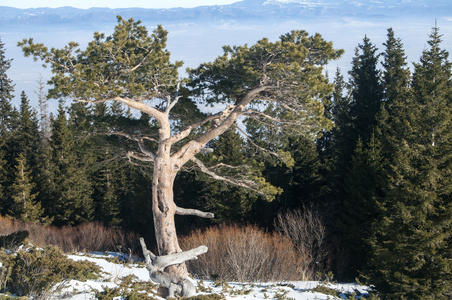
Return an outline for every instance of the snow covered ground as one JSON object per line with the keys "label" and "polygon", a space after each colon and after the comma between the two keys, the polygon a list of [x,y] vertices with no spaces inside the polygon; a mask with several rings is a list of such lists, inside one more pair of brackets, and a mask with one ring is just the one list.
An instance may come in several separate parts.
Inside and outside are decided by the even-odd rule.
{"label": "snow covered ground", "polygon": [[[352,295],[358,299],[363,299],[359,296],[366,296],[368,287],[359,285],[355,283],[345,284],[310,281],[306,282],[268,283],[231,283],[207,281],[193,279],[195,286],[197,286],[198,294],[207,294],[214,293],[222,295],[227,299],[235,299],[240,300],[251,299],[306,300],[317,299],[315,300],[338,299],[353,299]],[[100,266],[103,271],[101,278],[97,280],[89,280],[85,282],[73,280],[63,283],[58,286],[58,292],[55,292],[54,299],[63,299],[80,300],[97,299],[96,292],[99,293],[121,288],[124,289],[124,281],[133,278],[133,282],[141,282],[143,287],[149,280],[149,276],[144,264],[122,264],[111,255],[68,255],[72,260],[88,260],[93,262]],[[143,290],[142,293],[148,293],[148,298],[164,299],[156,295],[157,287],[151,289]],[[116,300],[125,299],[120,297],[112,298]]]}

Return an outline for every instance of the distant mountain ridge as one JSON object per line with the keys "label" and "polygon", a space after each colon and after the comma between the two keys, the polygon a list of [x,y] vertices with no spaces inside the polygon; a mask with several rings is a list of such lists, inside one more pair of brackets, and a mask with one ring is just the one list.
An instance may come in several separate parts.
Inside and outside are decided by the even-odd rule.
{"label": "distant mountain ridge", "polygon": [[103,8],[79,9],[71,7],[52,8],[19,9],[10,7],[0,6],[0,24],[29,24],[38,23],[42,25],[47,23],[58,24],[70,24],[77,23],[94,24],[111,22],[118,15],[128,18],[163,22],[199,20],[207,21],[228,20],[282,19],[325,17],[329,16],[342,17],[352,16],[369,17],[400,17],[421,14],[425,16],[437,17],[452,16],[452,1],[448,0],[393,0],[389,1],[363,0],[342,0],[338,1],[330,0],[245,0],[228,5],[202,6],[191,8],[153,9],[133,8],[115,9]]}

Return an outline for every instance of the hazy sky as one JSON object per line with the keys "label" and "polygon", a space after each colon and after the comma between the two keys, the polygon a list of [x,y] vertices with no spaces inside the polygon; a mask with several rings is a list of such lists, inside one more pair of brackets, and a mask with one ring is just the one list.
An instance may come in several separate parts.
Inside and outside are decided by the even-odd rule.
{"label": "hazy sky", "polygon": [[7,6],[19,8],[26,8],[49,7],[53,8],[66,6],[70,6],[78,8],[87,9],[93,7],[123,8],[128,7],[155,8],[189,7],[193,7],[207,5],[217,5],[230,4],[241,0],[128,0],[130,1],[122,0],[19,0],[0,0],[0,6]]}

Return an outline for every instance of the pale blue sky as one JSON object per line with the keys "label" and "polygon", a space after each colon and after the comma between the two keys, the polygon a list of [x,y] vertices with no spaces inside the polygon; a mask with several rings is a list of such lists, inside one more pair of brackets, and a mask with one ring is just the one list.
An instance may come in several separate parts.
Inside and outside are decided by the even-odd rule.
{"label": "pale blue sky", "polygon": [[7,6],[19,8],[27,8],[48,7],[53,8],[66,6],[70,6],[78,8],[87,9],[93,7],[123,8],[128,7],[153,8],[162,8],[185,7],[193,7],[207,5],[217,5],[230,4],[241,0],[128,0],[130,1],[124,0],[0,0],[0,6]]}

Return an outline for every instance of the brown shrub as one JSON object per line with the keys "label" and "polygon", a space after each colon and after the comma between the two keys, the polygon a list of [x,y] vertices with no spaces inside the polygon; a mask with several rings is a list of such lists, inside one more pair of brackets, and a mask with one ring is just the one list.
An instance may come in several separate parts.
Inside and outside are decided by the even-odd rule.
{"label": "brown shrub", "polygon": [[291,240],[276,233],[268,233],[259,229],[255,226],[220,225],[202,230],[196,230],[187,236],[180,239],[181,247],[186,250],[205,244],[209,249],[207,253],[199,256],[197,260],[189,261],[188,266],[190,272],[199,278],[214,279],[243,282],[264,281],[305,280],[299,267],[302,263],[302,258],[296,251]]}
{"label": "brown shrub", "polygon": [[0,216],[0,235],[7,235],[24,229],[30,233],[29,238],[32,243],[41,246],[52,245],[57,246],[65,252],[94,251],[116,251],[120,248],[128,252],[130,248],[134,253],[141,253],[139,246],[139,238],[137,234],[130,232],[126,232],[119,229],[105,227],[101,222],[87,222],[74,227],[68,227],[42,226],[36,223],[27,223],[7,217]]}
{"label": "brown shrub", "polygon": [[328,234],[324,219],[319,209],[312,207],[303,207],[303,209],[290,210],[284,213],[280,212],[275,221],[275,226],[276,230],[282,233],[292,240],[298,252],[304,257],[302,269],[304,270],[304,277],[311,279],[319,279],[318,274],[326,273],[330,267],[329,257],[331,256],[331,249],[327,242],[327,238]]}

